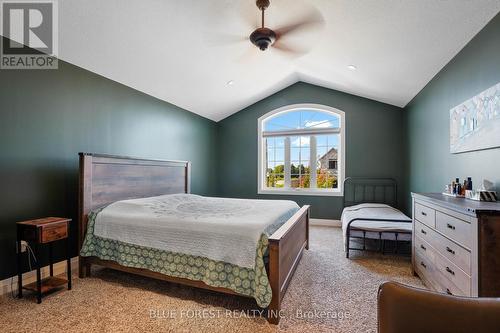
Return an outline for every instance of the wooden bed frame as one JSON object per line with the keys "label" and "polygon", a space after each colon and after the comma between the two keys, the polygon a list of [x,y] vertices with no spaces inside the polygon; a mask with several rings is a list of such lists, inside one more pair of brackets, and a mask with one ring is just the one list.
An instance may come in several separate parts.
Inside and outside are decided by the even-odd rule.
{"label": "wooden bed frame", "polygon": [[[88,215],[92,210],[115,201],[137,198],[179,193],[190,193],[190,162],[146,159],[87,153],[80,153],[79,192],[79,250],[81,249],[87,229]],[[281,302],[304,250],[309,247],[309,206],[305,205],[274,233],[269,238],[269,263],[267,267],[268,276],[272,292],[272,300],[266,315],[270,323],[278,324],[281,314]],[[92,264],[143,276],[224,293],[239,295],[235,292],[226,288],[214,287],[207,285],[203,282],[169,276],[147,270],[123,266],[115,262],[103,260],[96,257],[83,257],[79,256],[79,273],[80,279],[90,275]]]}

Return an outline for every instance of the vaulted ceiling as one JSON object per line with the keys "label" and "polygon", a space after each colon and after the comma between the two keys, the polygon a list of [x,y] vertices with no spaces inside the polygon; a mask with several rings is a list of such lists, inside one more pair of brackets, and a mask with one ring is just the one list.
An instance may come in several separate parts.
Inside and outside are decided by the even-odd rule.
{"label": "vaulted ceiling", "polygon": [[[302,81],[350,93],[399,106],[405,106],[455,54],[500,11],[500,0],[272,0],[266,15],[266,26],[273,28],[297,21],[311,11],[317,11],[322,17],[323,23],[319,29],[308,30],[286,39],[286,44],[309,51],[299,56],[290,56],[273,49],[262,52],[245,39],[258,25],[260,14],[253,0],[65,0],[59,2],[59,46],[61,59],[213,120],[218,121],[298,81]],[[348,69],[348,65],[355,65],[357,70]]]}

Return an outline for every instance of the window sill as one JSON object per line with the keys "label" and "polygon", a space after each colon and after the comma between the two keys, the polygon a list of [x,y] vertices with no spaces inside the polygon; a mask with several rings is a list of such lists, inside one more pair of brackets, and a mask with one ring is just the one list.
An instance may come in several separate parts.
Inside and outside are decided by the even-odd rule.
{"label": "window sill", "polygon": [[284,195],[288,195],[311,196],[337,196],[339,197],[344,196],[342,190],[327,190],[293,189],[259,189],[257,194],[261,194]]}

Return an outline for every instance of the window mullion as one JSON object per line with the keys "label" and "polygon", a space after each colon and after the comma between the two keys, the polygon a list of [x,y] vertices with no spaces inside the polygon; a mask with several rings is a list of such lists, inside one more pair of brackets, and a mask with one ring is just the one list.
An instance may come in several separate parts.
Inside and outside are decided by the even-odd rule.
{"label": "window mullion", "polygon": [[286,137],[284,141],[284,188],[290,188],[291,186],[291,142],[290,137]]}
{"label": "window mullion", "polygon": [[316,136],[311,136],[310,139],[310,159],[309,163],[310,173],[309,178],[310,176],[310,182],[309,187],[311,188],[315,188],[317,187],[317,183],[316,179],[317,175],[316,169],[317,161],[317,147]]}
{"label": "window mullion", "polygon": [[[268,187],[269,186],[268,179],[268,163],[269,159],[268,154],[268,138],[263,138],[263,144],[262,149],[264,149],[264,156],[262,161],[261,162],[262,164],[261,169],[263,173],[261,183],[264,187]],[[262,153],[261,156],[263,155]]]}

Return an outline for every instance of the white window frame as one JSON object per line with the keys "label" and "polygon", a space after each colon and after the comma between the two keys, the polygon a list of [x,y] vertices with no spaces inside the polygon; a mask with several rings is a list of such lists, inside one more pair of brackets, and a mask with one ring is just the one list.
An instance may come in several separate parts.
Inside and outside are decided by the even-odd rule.
{"label": "white window frame", "polygon": [[[265,114],[258,119],[258,194],[291,195],[333,196],[343,196],[343,184],[345,177],[346,164],[345,151],[345,132],[346,128],[345,121],[345,112],[332,107],[316,104],[295,104],[278,108]],[[302,109],[313,110],[324,112],[331,113],[339,117],[340,122],[339,142],[340,140],[337,163],[339,167],[337,181],[338,187],[334,189],[300,188],[270,188],[266,186],[264,169],[266,168],[266,155],[265,157],[266,148],[264,145],[266,141],[263,138],[263,124],[269,117],[277,115],[279,113],[283,113],[304,110]],[[290,154],[285,148],[285,169],[288,164],[286,154]],[[287,183],[286,178],[284,183]],[[286,135],[285,131],[283,134]]]}

